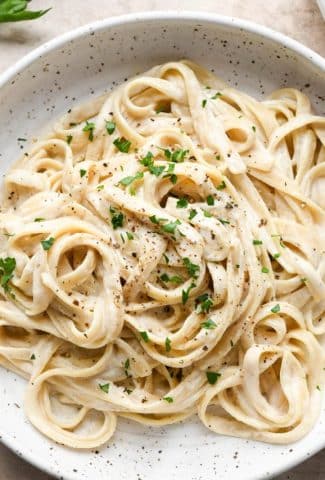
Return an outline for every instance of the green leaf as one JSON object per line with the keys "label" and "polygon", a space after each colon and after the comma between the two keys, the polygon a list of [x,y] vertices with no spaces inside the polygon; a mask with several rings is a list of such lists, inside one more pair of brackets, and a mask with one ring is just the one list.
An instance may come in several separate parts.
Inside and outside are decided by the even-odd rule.
{"label": "green leaf", "polygon": [[252,243],[254,244],[252,245],[261,245],[264,243],[260,240],[254,239]]}
{"label": "green leaf", "polygon": [[215,329],[217,326],[215,322],[211,319],[209,319],[206,321],[201,323],[201,328],[208,329]]}
{"label": "green leaf", "polygon": [[230,224],[230,222],[221,218],[218,218],[219,222],[224,225],[229,224]]}
{"label": "green leaf", "polygon": [[45,221],[45,218],[39,217],[38,217],[34,219],[34,222],[40,222]]}
{"label": "green leaf", "polygon": [[144,341],[146,343],[150,342],[149,341],[149,337],[147,332],[145,331],[141,331],[139,332],[141,337]]}
{"label": "green leaf", "polygon": [[166,336],[165,343],[165,348],[166,352],[169,352],[171,349],[171,340],[167,337]]}
{"label": "green leaf", "polygon": [[165,169],[165,166],[156,166],[152,165],[148,167],[150,173],[158,177],[162,174]]}
{"label": "green leaf", "polygon": [[66,138],[66,142],[70,145],[73,139],[73,136],[72,135],[68,135]]}
{"label": "green leaf", "polygon": [[208,313],[210,309],[213,305],[213,301],[211,297],[210,297],[208,293],[205,293],[196,298],[196,302],[199,308],[199,313]]}
{"label": "green leaf", "polygon": [[[225,189],[226,188],[226,184],[224,180],[215,188],[220,191],[221,190]],[[220,160],[220,155],[219,158]]]}
{"label": "green leaf", "polygon": [[193,219],[197,214],[197,211],[195,209],[191,209],[189,215],[189,220]]}
{"label": "green leaf", "polygon": [[210,98],[213,99],[217,99],[222,96],[222,93],[221,92],[217,92]]}
{"label": "green leaf", "polygon": [[128,240],[133,240],[134,239],[134,235],[130,232],[126,232],[126,233]]}
{"label": "green leaf", "polygon": [[123,137],[118,137],[120,138],[116,138],[113,143],[117,148],[120,152],[124,153],[128,153],[132,143]]}
{"label": "green leaf", "polygon": [[267,267],[263,266],[261,270],[262,273],[269,273],[269,269]]}
{"label": "green leaf", "polygon": [[47,10],[31,11],[27,10],[27,5],[29,0],[2,0],[0,3],[0,23],[13,22],[36,19],[42,16],[48,12],[51,8],[45,9]]}
{"label": "green leaf", "polygon": [[148,151],[148,152],[145,157],[143,157],[140,161],[140,163],[146,167],[149,167],[153,165],[153,156],[152,152]]}
{"label": "green leaf", "polygon": [[209,206],[213,206],[215,201],[213,196],[211,195],[209,195],[206,200],[206,201]]}
{"label": "green leaf", "polygon": [[114,230],[115,230],[118,228],[123,226],[124,219],[124,215],[120,212],[115,209],[116,208],[110,207],[111,222]]}
{"label": "green leaf", "polygon": [[168,396],[164,397],[163,396],[163,400],[164,400],[169,403],[173,403],[173,398]]}
{"label": "green leaf", "polygon": [[212,215],[209,211],[205,210],[204,211],[204,216],[208,218],[211,218],[212,216]]}
{"label": "green leaf", "polygon": [[203,99],[202,102],[202,108],[205,108],[207,103],[207,99]]}
{"label": "green leaf", "polygon": [[280,306],[281,305],[277,304],[272,308],[271,307],[271,311],[272,313],[276,313],[280,312]]}
{"label": "green leaf", "polygon": [[7,257],[5,258],[0,258],[0,283],[3,288],[5,292],[10,292],[11,288],[10,287],[9,282],[13,276],[13,273],[16,267],[16,262],[15,258],[11,257]]}
{"label": "green leaf", "polygon": [[217,372],[209,371],[206,372],[207,379],[209,383],[209,384],[214,385],[221,376],[221,374]]}
{"label": "green leaf", "polygon": [[182,290],[182,302],[184,306],[185,304],[189,298],[190,291],[197,286],[193,282],[186,290]]}
{"label": "green leaf", "polygon": [[87,172],[85,169],[80,169],[80,176],[81,178],[85,176]]}
{"label": "green leaf", "polygon": [[116,128],[116,126],[115,122],[111,121],[106,121],[106,125],[105,126],[108,134],[111,135],[113,134]]}
{"label": "green leaf", "polygon": [[176,207],[179,208],[186,208],[188,205],[188,200],[185,198],[183,197],[179,199],[178,200],[176,204]]}
{"label": "green leaf", "polygon": [[188,257],[184,257],[183,260],[183,265],[185,266],[190,277],[195,278],[197,278],[200,270],[200,266],[196,264],[192,263]]}
{"label": "green leaf", "polygon": [[118,182],[120,184],[124,186],[128,186],[134,181],[143,178],[144,174],[143,172],[138,172],[133,176],[129,176],[125,177]]}
{"label": "green leaf", "polygon": [[108,383],[104,384],[99,384],[99,388],[105,393],[108,394],[109,390],[109,388],[110,384]]}
{"label": "green leaf", "polygon": [[86,125],[83,128],[83,132],[89,132],[88,139],[92,142],[94,137],[93,134],[96,127],[95,123],[94,122],[90,122],[86,121]]}
{"label": "green leaf", "polygon": [[50,249],[53,244],[55,240],[55,238],[53,237],[51,237],[46,240],[42,240],[41,243],[44,250],[47,251]]}
{"label": "green leaf", "polygon": [[162,226],[162,229],[165,233],[174,234],[176,230],[177,226],[181,224],[181,222],[177,219],[176,221],[168,223]]}

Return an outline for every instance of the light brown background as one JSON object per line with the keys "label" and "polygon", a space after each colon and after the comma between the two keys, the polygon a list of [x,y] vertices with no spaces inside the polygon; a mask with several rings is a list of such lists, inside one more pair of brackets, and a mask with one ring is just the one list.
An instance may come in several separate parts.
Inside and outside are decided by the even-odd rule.
{"label": "light brown background", "polygon": [[[209,11],[243,18],[263,24],[280,31],[296,39],[325,56],[325,23],[321,16],[315,0],[34,0],[31,5],[37,9],[52,6],[53,10],[40,20],[13,24],[0,24],[0,73],[32,49],[50,39],[64,32],[86,23],[107,17],[131,12],[168,9]],[[40,472],[20,459],[0,444],[0,480],[50,480],[49,476]],[[325,449],[317,455],[291,471],[280,476],[275,480],[325,480]]]}

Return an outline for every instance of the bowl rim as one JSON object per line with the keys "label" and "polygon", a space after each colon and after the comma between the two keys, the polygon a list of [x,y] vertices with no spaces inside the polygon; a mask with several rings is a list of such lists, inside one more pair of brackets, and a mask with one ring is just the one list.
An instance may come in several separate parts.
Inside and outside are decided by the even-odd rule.
{"label": "bowl rim", "polygon": [[[200,22],[228,27],[258,35],[287,48],[302,57],[317,68],[325,72],[325,58],[300,42],[282,33],[261,24],[236,17],[222,15],[207,11],[186,10],[149,11],[137,12],[104,18],[81,26],[55,37],[35,48],[0,74],[0,90],[18,74],[23,71],[36,60],[62,46],[72,40],[76,40],[92,33],[100,31],[117,26],[143,22],[143,21],[154,22],[163,20],[170,21],[179,20]],[[0,435],[0,441],[13,452],[20,455],[23,459],[40,470],[58,478],[58,473],[50,466],[45,465],[36,454],[20,451],[14,439]],[[258,480],[274,478],[275,476],[287,471],[305,460],[325,448],[325,438],[308,448],[308,453],[304,457],[289,459],[279,467],[275,467],[271,475],[267,474],[257,477],[253,476],[251,480]],[[65,480],[70,479],[65,474]]]}

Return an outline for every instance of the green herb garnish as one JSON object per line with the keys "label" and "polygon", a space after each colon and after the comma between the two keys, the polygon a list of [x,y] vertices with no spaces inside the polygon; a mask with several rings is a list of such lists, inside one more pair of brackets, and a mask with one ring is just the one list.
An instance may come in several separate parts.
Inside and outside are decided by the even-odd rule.
{"label": "green herb garnish", "polygon": [[138,172],[133,176],[129,176],[125,177],[118,182],[120,184],[124,186],[128,186],[133,182],[136,180],[143,178],[144,174],[143,172]]}
{"label": "green herb garnish", "polygon": [[200,270],[200,266],[193,263],[192,263],[188,257],[184,257],[183,259],[183,263],[186,268],[189,275],[191,277],[196,279],[198,276]]}
{"label": "green herb garnish", "polygon": [[220,191],[221,190],[225,189],[226,188],[226,184],[224,180],[215,188]]}
{"label": "green herb garnish", "polygon": [[269,273],[269,269],[267,267],[263,266],[261,270],[262,273]]}
{"label": "green herb garnish", "polygon": [[209,371],[207,371],[206,374],[207,379],[209,383],[209,384],[214,385],[217,381],[220,376],[221,378],[221,374],[217,372]]}
{"label": "green herb garnish", "polygon": [[169,403],[172,403],[173,402],[173,398],[168,396],[164,397],[163,396],[163,400],[164,400]]}
{"label": "green herb garnish", "polygon": [[201,323],[201,328],[208,329],[215,329],[217,326],[215,322],[211,319],[209,319],[206,321]]}
{"label": "green herb garnish", "polygon": [[271,312],[274,313],[278,313],[280,310],[280,306],[281,305],[277,304],[272,308],[271,307]]}
{"label": "green herb garnish", "polygon": [[252,243],[254,244],[252,245],[261,245],[264,243],[260,240],[256,239],[254,239]]}
{"label": "green herb garnish", "polygon": [[195,209],[191,209],[189,215],[189,220],[191,220],[197,215],[197,211]]}
{"label": "green herb garnish", "polygon": [[115,209],[116,208],[110,207],[111,222],[114,230],[118,228],[123,226],[124,219],[124,215],[120,212]]}
{"label": "green herb garnish", "polygon": [[213,206],[215,201],[213,196],[211,195],[209,195],[206,199],[206,201],[209,206]]}
{"label": "green herb garnish", "polygon": [[149,337],[147,332],[145,331],[141,331],[139,332],[141,337],[144,341],[146,343],[150,342],[149,341]]}
{"label": "green herb garnish", "polygon": [[179,199],[178,200],[176,204],[176,207],[179,208],[186,208],[188,205],[188,200],[185,198],[183,197]]}
{"label": "green herb garnish", "polygon": [[0,23],[10,22],[14,22],[27,20],[31,20],[39,18],[47,13],[51,8],[45,10],[31,11],[26,9],[30,0],[0,0]]}
{"label": "green herb garnish", "polygon": [[108,394],[109,390],[109,388],[110,384],[108,383],[106,384],[99,384],[99,388],[105,393]]}
{"label": "green herb garnish", "polygon": [[190,291],[197,286],[193,283],[185,290],[182,290],[182,300],[183,306],[186,303],[189,298]]}
{"label": "green herb garnish", "polygon": [[211,297],[210,297],[208,293],[205,293],[196,298],[196,303],[199,309],[199,313],[208,313],[213,305],[213,301]]}
{"label": "green herb garnish", "polygon": [[116,138],[113,143],[117,148],[120,152],[124,153],[128,153],[132,143],[123,137],[118,137],[120,138]]}
{"label": "green herb garnish", "polygon": [[85,132],[89,132],[88,137],[89,141],[93,141],[94,136],[93,134],[96,127],[95,123],[94,122],[90,122],[86,121],[86,125],[83,127],[83,131]]}
{"label": "green herb garnish", "polygon": [[171,340],[167,337],[166,336],[165,343],[165,348],[166,352],[169,352],[171,349]]}
{"label": "green herb garnish", "polygon": [[85,176],[87,172],[85,169],[80,169],[79,173],[80,171],[80,176],[81,178]]}
{"label": "green herb garnish", "polygon": [[50,237],[50,238],[46,240],[42,240],[41,243],[44,250],[47,251],[50,249],[53,244],[55,240],[55,238],[54,237]]}
{"label": "green herb garnish", "polygon": [[106,130],[109,135],[112,135],[114,132],[116,128],[116,126],[115,122],[111,121],[106,121]]}
{"label": "green herb garnish", "polygon": [[0,283],[3,288],[5,292],[10,292],[11,290],[9,283],[13,276],[13,273],[16,267],[16,262],[15,258],[11,257],[8,257],[4,258],[0,258]]}
{"label": "green herb garnish", "polygon": [[73,139],[73,136],[72,135],[68,135],[66,138],[66,143],[67,141],[68,145],[70,145]]}

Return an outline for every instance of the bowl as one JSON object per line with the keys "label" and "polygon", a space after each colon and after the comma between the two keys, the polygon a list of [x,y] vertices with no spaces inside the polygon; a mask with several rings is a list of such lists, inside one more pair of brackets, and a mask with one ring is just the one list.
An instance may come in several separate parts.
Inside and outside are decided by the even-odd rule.
{"label": "bowl", "polygon": [[[0,76],[0,114],[3,121],[0,131],[1,173],[5,172],[15,159],[28,148],[24,138],[32,138],[75,104],[113,88],[118,84],[156,64],[173,59],[189,58],[211,69],[219,76],[233,86],[259,98],[264,98],[274,89],[287,86],[298,88],[308,94],[318,114],[325,114],[325,60],[301,44],[272,30],[243,20],[196,12],[155,12],[134,14],[107,19],[80,28],[51,41],[29,54]],[[325,446],[325,408],[313,430],[303,439],[292,445],[284,446],[267,444],[216,435],[206,429],[195,419],[163,428],[146,427],[121,419],[116,434],[108,444],[97,451],[79,452],[55,444],[36,431],[24,416],[23,405],[25,382],[10,372],[0,369],[0,426],[2,441],[25,459],[51,474],[69,480],[94,478],[98,480],[106,478],[153,480],[161,478],[162,472],[171,480],[181,478],[195,480],[206,478],[253,480],[269,478],[301,462]]]}

